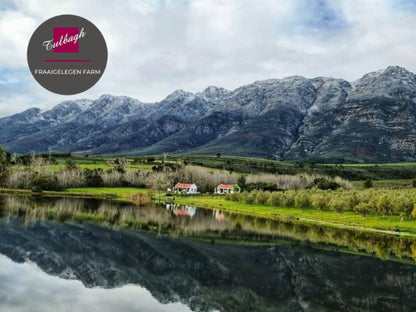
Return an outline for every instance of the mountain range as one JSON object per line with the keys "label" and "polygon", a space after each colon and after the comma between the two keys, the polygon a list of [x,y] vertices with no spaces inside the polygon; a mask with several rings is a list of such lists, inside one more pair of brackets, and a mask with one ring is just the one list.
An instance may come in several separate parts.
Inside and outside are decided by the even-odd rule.
{"label": "mountain range", "polygon": [[48,110],[42,111],[38,108],[31,108],[23,112],[0,119],[0,144],[17,153],[38,152],[77,152],[89,154],[126,155],[145,155],[165,153],[192,154],[216,154],[263,157],[290,160],[306,160],[322,162],[391,162],[416,160],[416,75],[402,67],[390,66],[385,69],[369,73],[354,82],[334,78],[320,77],[310,79],[298,76],[260,81],[231,90],[210,86],[198,94],[177,90],[158,103],[145,103],[133,98],[122,96],[103,95],[95,100],[83,99],[63,102]]}

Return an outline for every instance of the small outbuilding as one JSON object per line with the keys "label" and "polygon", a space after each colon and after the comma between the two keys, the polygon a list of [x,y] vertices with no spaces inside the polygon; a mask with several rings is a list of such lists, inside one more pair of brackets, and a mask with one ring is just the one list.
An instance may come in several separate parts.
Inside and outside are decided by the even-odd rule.
{"label": "small outbuilding", "polygon": [[241,188],[238,185],[234,184],[221,184],[216,187],[214,191],[214,192],[218,194],[225,194],[240,193]]}
{"label": "small outbuilding", "polygon": [[173,190],[174,192],[181,193],[192,194],[196,194],[198,193],[196,184],[184,183],[178,183],[174,186]]}

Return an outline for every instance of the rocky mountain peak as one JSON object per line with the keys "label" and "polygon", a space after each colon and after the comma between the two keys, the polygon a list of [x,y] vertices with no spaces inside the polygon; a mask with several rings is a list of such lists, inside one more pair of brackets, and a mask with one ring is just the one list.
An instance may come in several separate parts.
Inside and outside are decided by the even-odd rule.
{"label": "rocky mountain peak", "polygon": [[414,74],[406,69],[402,67],[398,66],[391,66],[393,65],[389,66],[385,69],[383,70],[382,74],[390,76],[395,76],[395,77],[399,76],[403,77],[404,76],[414,76]]}
{"label": "rocky mountain peak", "polygon": [[[82,105],[77,101],[64,101],[51,109],[46,111],[41,114],[42,119],[48,120],[53,121],[51,120],[58,121],[63,118],[69,118],[79,113],[84,109],[86,108],[86,104]],[[91,100],[90,103],[92,102]]]}
{"label": "rocky mountain peak", "polygon": [[26,110],[21,113],[15,114],[11,116],[17,116],[19,115],[23,117],[30,118],[38,115],[41,111],[39,108],[33,107],[35,108],[30,108]]}
{"label": "rocky mountain peak", "polygon": [[114,95],[108,94],[104,94],[100,96],[96,101],[100,101],[98,102],[105,101],[113,101],[116,97]]}
{"label": "rocky mountain peak", "polygon": [[224,88],[213,86],[209,86],[201,92],[197,94],[199,95],[210,101],[215,101],[220,100],[232,94],[232,91],[230,91]]}
{"label": "rocky mountain peak", "polygon": [[366,74],[361,78],[352,83],[353,89],[349,97],[349,99],[353,100],[378,97],[397,98],[406,99],[416,101],[416,75],[412,73],[404,68],[397,66],[390,66],[385,69]]}
{"label": "rocky mountain peak", "polygon": [[193,97],[193,94],[189,92],[185,91],[181,89],[177,89],[179,90],[176,90],[167,96],[162,102],[173,102],[179,100],[187,99],[188,98]]}

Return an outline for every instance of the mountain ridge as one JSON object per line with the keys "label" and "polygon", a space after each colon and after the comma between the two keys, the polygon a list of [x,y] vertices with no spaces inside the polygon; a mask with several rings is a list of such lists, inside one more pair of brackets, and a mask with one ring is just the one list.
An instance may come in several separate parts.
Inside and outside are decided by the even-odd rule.
{"label": "mountain ridge", "polygon": [[416,74],[398,66],[390,66],[385,69],[365,74],[362,78],[352,82],[339,78],[325,77],[307,78],[296,76],[258,81],[230,90],[219,87],[210,86],[195,94],[182,90],[176,90],[159,102],[146,103],[127,96],[102,95],[96,100],[85,99],[65,101],[46,111],[34,108],[0,119],[0,144],[7,146],[11,152],[26,153],[30,151],[41,152],[76,152],[92,154],[146,155],[164,153],[218,153],[240,156],[267,157],[290,160],[379,162],[416,160]]}

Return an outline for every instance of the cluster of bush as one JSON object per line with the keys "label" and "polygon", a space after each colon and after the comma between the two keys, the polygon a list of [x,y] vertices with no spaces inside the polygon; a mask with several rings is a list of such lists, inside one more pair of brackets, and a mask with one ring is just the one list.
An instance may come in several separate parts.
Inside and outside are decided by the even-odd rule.
{"label": "cluster of bush", "polygon": [[313,208],[320,210],[332,210],[339,213],[346,211],[353,211],[365,216],[366,214],[373,213],[383,216],[392,215],[411,216],[416,217],[416,209],[414,209],[416,202],[416,189],[400,189],[387,191],[382,189],[350,190],[321,190],[316,188],[299,190],[277,191],[272,192],[268,191],[257,191],[229,194],[225,195],[227,200],[249,204],[258,204],[279,207]]}
{"label": "cluster of bush", "polygon": [[[123,158],[110,159],[107,164],[111,168],[107,170],[99,169],[82,169],[68,158],[65,164],[56,171],[56,164],[49,158],[37,155],[32,153],[22,158],[7,161],[6,154],[0,149],[0,185],[8,188],[42,190],[61,190],[72,187],[128,187],[151,188],[157,190],[165,190],[172,187],[178,182],[195,183],[198,187],[198,191],[202,193],[212,193],[219,184],[238,184],[243,191],[253,191],[257,190],[268,191],[302,189],[314,187],[322,189],[351,188],[349,182],[340,178],[329,179],[328,177],[305,174],[290,175],[274,174],[257,174],[241,175],[223,170],[218,170],[197,166],[187,165],[177,162],[164,162],[156,164],[150,169],[137,170],[129,166],[129,162]],[[145,163],[153,163],[154,159],[147,159]]]}
{"label": "cluster of bush", "polygon": [[105,171],[101,169],[78,169],[80,168],[63,169],[57,172],[50,170],[46,167],[37,170],[33,169],[29,170],[24,167],[14,167],[9,170],[6,178],[2,184],[6,187],[20,189],[31,189],[39,191],[44,190],[54,190],[58,191],[71,187],[101,187],[105,186],[110,187],[146,187],[146,180],[149,174],[149,170],[143,171],[119,171],[116,169],[112,169]]}

